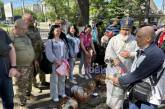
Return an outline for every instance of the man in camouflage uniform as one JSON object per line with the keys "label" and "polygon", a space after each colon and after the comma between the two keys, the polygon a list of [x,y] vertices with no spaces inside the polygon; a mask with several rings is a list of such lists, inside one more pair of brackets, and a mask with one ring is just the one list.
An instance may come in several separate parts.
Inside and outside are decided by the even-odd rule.
{"label": "man in camouflage uniform", "polygon": [[31,41],[29,37],[27,37],[26,32],[27,28],[25,22],[21,19],[17,19],[19,20],[16,20],[11,34],[10,34],[12,41],[13,41],[16,52],[16,67],[18,71],[19,71],[21,75],[18,77],[16,79],[15,83],[17,86],[16,94],[17,94],[20,101],[19,100],[19,104],[22,106],[25,106],[26,104],[26,93],[28,86],[28,82],[31,81],[32,81],[32,74],[31,69],[32,69],[31,65],[34,59],[35,54],[34,51]]}
{"label": "man in camouflage uniform", "polygon": [[[41,82],[41,85],[48,85],[48,84],[45,80],[45,75],[44,73],[40,71],[39,64],[40,57],[42,50],[42,41],[39,30],[34,25],[34,21],[33,16],[29,13],[27,13],[23,15],[23,19],[27,25],[28,29],[27,34],[27,36],[31,39],[32,43],[35,53],[35,58],[33,62],[33,77],[34,75],[33,82],[34,86],[36,86],[36,77],[37,73],[39,73],[39,77]],[[29,88],[27,94],[27,96],[30,96],[32,88],[32,84],[33,83],[29,82]]]}

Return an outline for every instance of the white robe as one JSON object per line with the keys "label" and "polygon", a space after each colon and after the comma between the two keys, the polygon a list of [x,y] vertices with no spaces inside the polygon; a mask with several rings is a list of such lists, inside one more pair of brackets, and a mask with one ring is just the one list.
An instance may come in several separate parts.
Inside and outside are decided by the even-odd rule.
{"label": "white robe", "polygon": [[[138,49],[136,41],[134,36],[133,35],[129,36],[129,38],[125,41],[123,40],[121,35],[119,33],[118,35],[111,38],[106,49],[105,56],[105,61],[107,65],[106,74],[107,77],[109,74],[113,74],[116,73],[114,69],[113,71],[114,68],[111,67],[111,63],[108,61],[111,59],[119,58],[123,65],[124,66],[127,68],[127,72],[128,72],[132,69],[131,68],[133,61],[134,57],[136,54],[136,50]],[[107,94],[107,102],[106,100],[107,105],[113,109],[121,109],[123,104],[124,98],[124,93],[123,91],[119,89],[120,91],[119,90],[119,95],[122,95],[123,93],[123,96],[117,97],[112,96],[113,89],[114,87],[110,80],[106,80]],[[130,52],[130,56],[129,58],[125,58],[120,56],[120,52],[123,50],[125,50]]]}

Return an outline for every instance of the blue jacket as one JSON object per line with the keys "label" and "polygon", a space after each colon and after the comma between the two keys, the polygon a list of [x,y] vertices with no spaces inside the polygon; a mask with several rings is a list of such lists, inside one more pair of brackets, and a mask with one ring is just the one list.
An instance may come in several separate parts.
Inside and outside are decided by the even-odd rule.
{"label": "blue jacket", "polygon": [[148,48],[144,49],[144,51],[142,55],[145,57],[141,63],[139,65],[133,72],[129,73],[126,74],[128,75],[122,76],[120,77],[119,80],[120,85],[127,85],[138,81],[146,78],[150,76],[151,75],[156,75],[157,71],[161,66],[162,65],[165,58],[165,56],[163,52],[160,48],[158,48],[156,44],[152,43]]}

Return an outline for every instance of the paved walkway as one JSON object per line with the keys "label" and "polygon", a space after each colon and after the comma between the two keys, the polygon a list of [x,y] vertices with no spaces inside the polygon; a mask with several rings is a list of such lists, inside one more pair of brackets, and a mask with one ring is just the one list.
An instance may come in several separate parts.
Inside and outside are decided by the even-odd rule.
{"label": "paved walkway", "polygon": [[[51,107],[53,104],[52,102],[51,104],[50,97],[50,91],[49,89],[43,90],[42,89],[42,94],[38,88],[33,87],[32,90],[32,95],[34,95],[31,100],[28,100],[27,103],[27,107],[30,107],[27,109],[47,109],[46,106],[47,108],[49,104],[50,106],[50,109],[52,109]],[[18,103],[18,99],[16,98],[14,98],[15,108],[13,109],[23,109],[19,107]],[[78,72],[78,63],[80,62],[77,62],[77,65],[76,65],[74,70],[77,75]],[[49,82],[50,80],[50,74],[47,74],[46,77],[46,81]],[[14,84],[14,92],[16,92],[16,87]],[[2,109],[1,105],[2,103],[0,99],[0,101],[0,109]],[[39,83],[39,78],[37,74],[37,80]],[[40,108],[35,108],[38,107]],[[22,108],[25,109],[27,108]]]}

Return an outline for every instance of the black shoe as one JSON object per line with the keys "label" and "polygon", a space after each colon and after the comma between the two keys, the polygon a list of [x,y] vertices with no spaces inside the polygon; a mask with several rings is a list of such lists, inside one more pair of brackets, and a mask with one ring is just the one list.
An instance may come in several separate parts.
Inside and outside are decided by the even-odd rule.
{"label": "black shoe", "polygon": [[33,86],[36,87],[37,87],[37,83],[33,83]]}
{"label": "black shoe", "polygon": [[34,87],[38,88],[42,88],[47,86],[40,84],[42,83],[36,83],[38,84]]}
{"label": "black shoe", "polygon": [[106,105],[106,109],[112,109],[110,107]]}
{"label": "black shoe", "polygon": [[31,94],[32,95],[28,95],[28,97],[26,94],[26,100],[31,100],[36,101],[37,99],[37,97]]}
{"label": "black shoe", "polygon": [[48,86],[51,84],[48,82],[42,82],[41,85]]}
{"label": "black shoe", "polygon": [[27,94],[26,99],[26,100],[30,100],[30,95],[28,96]]}

